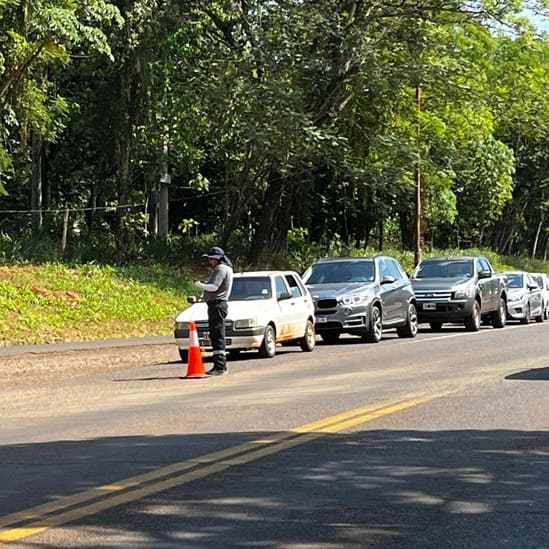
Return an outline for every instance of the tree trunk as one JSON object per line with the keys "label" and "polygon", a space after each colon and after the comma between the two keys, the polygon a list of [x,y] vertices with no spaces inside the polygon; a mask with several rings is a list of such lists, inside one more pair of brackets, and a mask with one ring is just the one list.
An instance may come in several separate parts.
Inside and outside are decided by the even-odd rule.
{"label": "tree trunk", "polygon": [[259,265],[264,262],[271,247],[271,239],[276,224],[277,216],[279,211],[281,198],[285,189],[285,180],[277,174],[271,173],[270,182],[265,192],[262,207],[256,219],[256,228],[250,251],[249,258],[252,264]]}
{"label": "tree trunk", "polygon": [[531,258],[535,260],[537,249],[538,243],[540,235],[544,220],[542,216],[539,222],[537,228],[533,245],[532,250]]}
{"label": "tree trunk", "polygon": [[31,157],[32,164],[31,187],[32,230],[36,236],[43,230],[43,197],[42,193],[43,173],[42,167],[43,153],[43,143],[41,137],[34,132],[32,134]]}
{"label": "tree trunk", "polygon": [[115,217],[115,228],[116,248],[117,262],[122,265],[128,262],[129,252],[128,236],[126,226],[126,220],[128,209],[127,207],[129,198],[129,173],[130,145],[125,139],[121,139],[118,144],[118,206]]}
{"label": "tree trunk", "polygon": [[415,236],[413,219],[411,217],[409,211],[400,211],[399,214],[399,221],[401,236],[403,247],[407,250],[414,250],[414,238]]}
{"label": "tree trunk", "polygon": [[162,160],[161,170],[160,189],[158,203],[158,227],[159,235],[166,238],[169,233],[169,186],[171,182],[171,177],[168,172],[169,144],[167,129],[163,139]]}

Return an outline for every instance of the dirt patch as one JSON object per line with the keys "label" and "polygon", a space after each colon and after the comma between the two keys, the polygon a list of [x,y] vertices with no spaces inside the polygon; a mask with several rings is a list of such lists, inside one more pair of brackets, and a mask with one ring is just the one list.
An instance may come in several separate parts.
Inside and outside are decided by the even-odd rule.
{"label": "dirt patch", "polygon": [[30,289],[32,293],[38,296],[49,297],[54,297],[59,299],[63,299],[69,302],[78,301],[82,296],[77,292],[73,291],[61,290],[50,290],[33,286]]}
{"label": "dirt patch", "polygon": [[59,352],[28,354],[1,357],[0,364],[0,388],[23,386],[29,386],[80,377],[126,369],[141,367],[145,365],[180,362],[176,344],[162,344],[160,345],[142,345],[130,347],[116,347]]}

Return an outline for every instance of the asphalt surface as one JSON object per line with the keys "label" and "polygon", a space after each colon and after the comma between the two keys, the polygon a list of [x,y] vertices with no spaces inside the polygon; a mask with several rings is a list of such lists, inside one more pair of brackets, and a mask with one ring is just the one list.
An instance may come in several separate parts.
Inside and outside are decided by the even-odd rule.
{"label": "asphalt surface", "polygon": [[[174,344],[71,351],[27,360],[34,373],[57,365],[57,376],[31,378],[14,388],[0,384],[0,465],[3,475],[0,497],[0,535],[20,536],[9,546],[25,548],[101,547],[164,548],[268,547],[297,548],[356,548],[549,549],[549,323],[495,330],[486,326],[474,335],[453,327],[434,333],[424,329],[414,340],[400,339],[389,331],[378,345],[365,345],[349,337],[337,345],[319,345],[311,354],[284,346],[272,360],[259,360],[254,353],[229,362],[230,375],[212,379],[186,380]],[[87,371],[96,361],[109,367]]]}

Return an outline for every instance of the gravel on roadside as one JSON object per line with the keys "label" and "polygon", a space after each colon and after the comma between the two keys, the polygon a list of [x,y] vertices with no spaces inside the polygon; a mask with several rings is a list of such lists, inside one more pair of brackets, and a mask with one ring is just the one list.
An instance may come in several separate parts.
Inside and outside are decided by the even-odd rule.
{"label": "gravel on roadside", "polygon": [[137,367],[146,365],[173,363],[180,361],[177,347],[173,341],[168,338],[150,338],[158,341],[144,343],[144,340],[122,340],[107,342],[92,342],[72,344],[57,344],[49,346],[27,346],[16,349],[8,348],[0,348],[0,387],[41,383],[56,380],[61,375],[66,379]]}

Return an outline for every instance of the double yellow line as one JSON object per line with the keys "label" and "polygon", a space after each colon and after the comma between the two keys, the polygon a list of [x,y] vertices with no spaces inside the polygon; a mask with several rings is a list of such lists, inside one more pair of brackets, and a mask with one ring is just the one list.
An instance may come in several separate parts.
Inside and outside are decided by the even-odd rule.
{"label": "double yellow line", "polygon": [[0,543],[9,543],[108,509],[120,505],[188,483],[225,470],[233,466],[244,464],[308,442],[326,435],[339,432],[438,398],[448,393],[440,393],[432,395],[419,396],[396,402],[386,402],[359,408],[303,425],[288,432],[277,433],[223,450],[172,464],[147,473],[123,479],[118,482],[100,486],[44,504],[8,515],[0,518]]}

